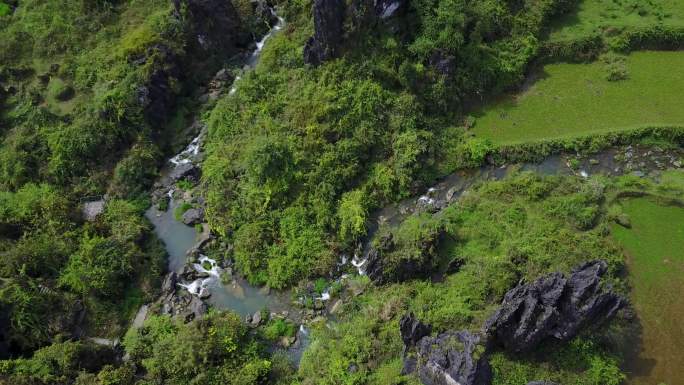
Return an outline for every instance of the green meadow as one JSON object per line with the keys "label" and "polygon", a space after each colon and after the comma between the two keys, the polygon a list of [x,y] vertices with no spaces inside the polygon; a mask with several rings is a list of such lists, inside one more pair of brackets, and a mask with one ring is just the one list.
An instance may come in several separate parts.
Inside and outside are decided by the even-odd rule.
{"label": "green meadow", "polygon": [[645,28],[660,25],[668,27],[684,27],[684,2],[677,0],[585,0],[579,2],[576,12],[572,12],[559,19],[553,24],[549,40],[564,40],[595,33],[610,33],[614,30],[620,30],[630,28]]}
{"label": "green meadow", "polygon": [[608,81],[608,65],[600,61],[589,64],[550,64],[545,66],[534,83],[518,94],[504,96],[473,114],[477,119],[473,132],[478,137],[489,139],[496,144],[507,144],[550,139],[567,138],[619,130],[625,130],[648,126],[667,126],[684,124],[684,110],[680,92],[684,86],[684,52],[645,51],[633,53],[625,58],[622,65],[626,72],[626,80]]}
{"label": "green meadow", "polygon": [[684,208],[660,204],[651,198],[639,198],[621,201],[623,212],[630,218],[631,230],[614,224],[613,236],[623,247],[628,257],[628,264],[632,289],[632,299],[637,311],[642,328],[642,350],[631,366],[633,371],[630,385],[648,385],[658,383],[675,384],[684,377],[684,357],[681,353],[684,348],[684,326],[681,322],[684,311],[684,234]]}

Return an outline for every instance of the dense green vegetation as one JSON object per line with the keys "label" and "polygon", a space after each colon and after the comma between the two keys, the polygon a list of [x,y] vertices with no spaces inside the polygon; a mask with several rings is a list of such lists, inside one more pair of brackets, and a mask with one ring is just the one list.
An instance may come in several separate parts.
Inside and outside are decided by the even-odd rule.
{"label": "dense green vegetation", "polygon": [[[684,10],[677,0],[410,0],[397,17],[379,19],[372,0],[348,1],[340,56],[317,67],[304,64],[301,51],[313,31],[311,0],[276,1],[286,28],[270,39],[255,70],[243,72],[240,53],[269,28],[255,12],[268,12],[250,0],[223,1],[234,13],[235,28],[212,49],[204,49],[208,32],[224,24],[193,19],[188,1],[150,0],[0,0],[0,384],[24,385],[281,384],[418,384],[418,378],[401,375],[401,343],[396,321],[408,310],[440,330],[478,328],[513,285],[593,259],[608,260],[610,284],[623,295],[631,288],[645,328],[656,323],[656,312],[644,305],[653,291],[681,292],[681,287],[651,286],[680,267],[681,232],[682,212],[660,204],[683,195],[684,179],[678,172],[663,173],[660,185],[635,177],[541,177],[530,172],[474,187],[455,204],[435,214],[424,211],[378,233],[375,246],[391,233],[394,246],[383,255],[387,285],[374,285],[361,275],[328,287],[341,255],[352,255],[365,237],[373,210],[418,193],[442,175],[490,161],[537,158],[560,148],[537,143],[573,139],[564,149],[594,150],[612,143],[645,138],[635,128],[666,127],[651,144],[681,145],[683,119],[678,102],[684,56],[679,52],[633,51],[646,48],[676,49],[684,43]],[[213,311],[189,324],[153,313],[142,327],[125,332],[139,305],[156,300],[166,265],[165,253],[143,213],[149,205],[148,194],[163,160],[185,141],[193,116],[201,116],[208,127],[200,186],[183,179],[174,187],[195,195],[193,203],[178,203],[175,217],[206,202],[207,221],[218,238],[210,252],[252,283],[278,289],[308,283],[315,295],[330,294],[340,300],[334,321],[313,327],[312,343],[297,372],[287,358],[268,348],[291,343],[298,327],[290,320],[275,318],[251,329],[234,313]],[[624,378],[624,336],[633,334],[636,325],[620,318],[604,327],[588,330],[566,345],[549,343],[530,355],[514,356],[498,351],[491,356],[496,385],[516,385],[544,378],[568,385],[619,385]],[[220,67],[242,78],[235,93],[213,101],[205,94],[209,80]],[[82,214],[83,204],[107,195],[105,210],[89,222]],[[124,337],[121,351],[93,343],[88,337]],[[647,266],[630,280],[624,275],[636,266]],[[527,88],[518,96],[498,96],[522,86]],[[540,73],[533,84],[523,83],[529,73]],[[659,198],[622,199],[647,193]],[[415,278],[400,271],[408,263]]]}
{"label": "dense green vegetation", "polygon": [[[486,183],[465,196],[456,204],[435,215],[419,214],[406,220],[399,228],[391,230],[399,246],[398,255],[410,254],[415,233],[406,228],[434,228],[436,221],[444,229],[443,242],[427,262],[460,260],[461,269],[437,282],[412,281],[373,289],[349,303],[340,324],[333,328],[318,328],[315,341],[306,354],[299,373],[306,379],[318,379],[310,383],[326,384],[359,383],[390,384],[400,383],[402,341],[396,331],[399,317],[409,310],[439,330],[477,329],[498,304],[504,293],[522,279],[530,281],[550,271],[566,271],[583,261],[599,258],[609,261],[615,287],[626,291],[621,273],[623,266],[622,255],[609,236],[610,223],[603,204],[616,186],[601,178],[586,180],[578,178],[540,177],[530,173],[525,173],[503,181]],[[523,384],[539,378],[553,380],[563,384],[619,384],[622,377],[619,370],[621,325],[613,324],[608,332],[583,335],[568,345],[549,345],[528,357],[512,357],[498,352],[493,359],[496,384]],[[360,369],[352,373],[346,369],[354,364]]]}
{"label": "dense green vegetation", "polygon": [[[146,203],[134,199],[154,177],[159,155],[151,127],[145,122],[143,107],[137,103],[136,89],[146,84],[153,68],[164,65],[164,58],[150,52],[144,65],[135,64],[131,57],[145,53],[153,45],[165,44],[180,50],[181,29],[174,25],[169,6],[165,1],[127,2],[121,5],[105,1],[27,1],[19,2],[15,11],[4,16],[0,32],[0,80],[4,107],[0,116],[2,141],[0,149],[0,237],[1,273],[0,302],[7,321],[3,327],[6,341],[12,354],[24,354],[49,343],[83,335],[100,336],[119,335],[141,303],[154,298],[164,266],[164,252],[161,244],[151,236],[151,226],[142,216]],[[83,223],[80,211],[82,199],[106,193],[112,195],[104,213],[91,223]]]}
{"label": "dense green vegetation", "polygon": [[[119,336],[141,303],[155,298],[165,266],[163,247],[151,233],[151,226],[142,215],[147,205],[145,195],[154,178],[163,155],[175,141],[185,116],[171,118],[176,98],[189,93],[211,67],[193,68],[186,77],[179,70],[191,68],[184,56],[195,49],[189,36],[192,30],[185,7],[177,14],[168,0],[94,1],[21,0],[0,3],[0,309],[3,333],[3,354],[26,354],[48,343],[81,336]],[[105,194],[109,196],[104,213],[91,223],[84,223],[81,212],[82,204]]]}
{"label": "dense green vegetation", "polygon": [[[7,382],[0,381],[4,384],[63,384],[72,381],[78,385],[125,385],[164,384],[175,385],[198,384],[214,385],[223,384],[245,385],[263,383],[271,379],[271,383],[284,383],[292,374],[291,365],[285,356],[268,356],[257,339],[252,336],[240,318],[232,313],[211,313],[201,320],[186,325],[172,321],[169,317],[159,316],[148,319],[142,328],[128,331],[123,342],[126,354],[131,358],[125,363],[116,367],[108,364],[114,352],[109,349],[76,342],[59,343],[37,351],[31,359],[21,359],[3,362],[0,373],[7,376]],[[136,367],[144,370],[145,376],[138,376]]]}
{"label": "dense green vegetation", "polygon": [[[413,193],[421,185],[459,166],[477,164],[483,160],[487,143],[468,139],[458,124],[461,104],[466,98],[511,87],[522,80],[526,66],[534,57],[542,30],[551,17],[567,8],[566,1],[524,1],[511,8],[503,1],[466,2],[450,0],[412,0],[408,16],[387,24],[350,21],[347,55],[312,69],[302,63],[301,47],[311,34],[310,1],[283,3],[282,15],[289,21],[285,31],[270,41],[256,70],[241,80],[237,94],[221,99],[209,116],[208,156],[203,167],[207,193],[209,222],[214,230],[234,241],[237,266],[252,282],[281,288],[307,276],[326,273],[335,262],[334,252],[352,247],[365,233],[365,221],[370,210]],[[435,56],[450,63],[441,73],[433,61]]]}

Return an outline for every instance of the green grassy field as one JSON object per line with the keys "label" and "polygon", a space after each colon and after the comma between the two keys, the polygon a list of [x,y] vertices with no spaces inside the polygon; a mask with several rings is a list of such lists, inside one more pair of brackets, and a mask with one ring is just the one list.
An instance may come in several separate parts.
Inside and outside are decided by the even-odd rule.
{"label": "green grassy field", "polygon": [[582,0],[575,11],[560,19],[552,27],[552,31],[550,35],[550,40],[561,40],[585,35],[597,32],[604,32],[615,29],[647,27],[660,24],[666,26],[684,27],[684,3],[680,0]]}
{"label": "green grassy field", "polygon": [[684,232],[684,208],[660,205],[650,198],[639,198],[622,202],[624,212],[630,217],[632,228],[628,229],[617,225],[613,226],[613,236],[623,246],[629,257],[628,263],[633,291],[632,299],[637,311],[643,330],[642,334],[643,348],[638,358],[629,366],[633,372],[632,385],[675,384],[684,377],[684,357],[681,353],[684,349],[684,326],[681,322],[684,311]]}
{"label": "green grassy field", "polygon": [[647,51],[634,53],[626,58],[629,79],[611,82],[607,80],[608,72],[604,63],[598,62],[587,64],[553,64],[545,66],[539,79],[522,93],[515,95],[508,95],[472,114],[478,118],[473,131],[476,136],[489,139],[498,144],[507,144],[547,139],[564,138],[653,125],[684,125],[684,110],[681,100],[681,91],[684,87],[684,52],[665,52]]}

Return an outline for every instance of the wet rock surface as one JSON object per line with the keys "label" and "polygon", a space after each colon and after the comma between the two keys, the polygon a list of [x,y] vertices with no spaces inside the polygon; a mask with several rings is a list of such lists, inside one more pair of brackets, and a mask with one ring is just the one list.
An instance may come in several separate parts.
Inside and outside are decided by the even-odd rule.
{"label": "wet rock surface", "polygon": [[485,324],[485,330],[491,337],[493,343],[513,352],[526,352],[535,348],[543,341],[550,338],[562,341],[567,341],[574,337],[582,328],[597,326],[612,318],[626,303],[625,299],[603,288],[601,280],[607,268],[605,261],[594,261],[578,266],[568,277],[561,273],[554,273],[538,279],[532,283],[521,285],[509,291],[505,296],[500,308]]}
{"label": "wet rock surface", "polygon": [[158,299],[157,303],[161,310],[161,314],[166,314],[184,321],[189,322],[204,315],[208,310],[208,306],[202,299],[187,292],[188,291],[178,289],[178,277],[176,273],[172,272],[165,277],[162,287],[162,296]]}
{"label": "wet rock surface", "polygon": [[178,181],[182,179],[197,180],[200,175],[200,168],[192,163],[184,163],[175,166],[169,174],[169,178],[173,181]]}
{"label": "wet rock surface", "polygon": [[339,50],[343,39],[343,28],[345,17],[345,0],[314,0],[313,6],[314,26],[314,36],[309,39],[306,44],[304,50],[304,59],[305,63],[317,66],[330,59],[334,58],[339,54]]}

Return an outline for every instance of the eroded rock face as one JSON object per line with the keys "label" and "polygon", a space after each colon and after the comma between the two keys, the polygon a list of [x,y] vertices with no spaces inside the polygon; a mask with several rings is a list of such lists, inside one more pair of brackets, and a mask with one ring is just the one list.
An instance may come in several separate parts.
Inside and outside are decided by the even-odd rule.
{"label": "eroded rock face", "polygon": [[338,55],[343,36],[343,28],[345,17],[345,0],[314,0],[313,8],[314,26],[314,36],[308,40],[304,49],[304,59],[305,63],[316,66],[330,59],[334,58]]}
{"label": "eroded rock face", "polygon": [[368,255],[368,263],[366,267],[366,273],[371,280],[376,283],[382,283],[384,280],[384,274],[386,267],[384,261],[383,255],[390,251],[394,248],[394,243],[392,234],[391,233],[384,236],[380,239],[379,244],[371,249]]}
{"label": "eroded rock face", "polygon": [[492,337],[492,342],[512,352],[525,352],[534,349],[539,343],[548,338],[554,338],[561,341],[567,341],[574,337],[582,328],[599,325],[612,318],[626,303],[623,298],[602,287],[601,278],[607,270],[607,264],[603,261],[594,261],[579,266],[567,277],[561,273],[554,273],[538,279],[532,283],[518,286],[506,294],[500,308],[485,324],[485,331]]}
{"label": "eroded rock face", "polygon": [[403,316],[399,323],[401,335],[405,346],[402,374],[417,373],[422,383],[426,385],[487,385],[491,383],[492,375],[491,369],[485,354],[485,347],[481,342],[481,337],[468,331],[448,332],[440,334],[435,337],[430,337],[431,327],[418,320],[414,314],[410,313]]}
{"label": "eroded rock face", "polygon": [[426,385],[489,385],[492,380],[492,372],[488,361],[484,354],[484,347],[479,336],[466,331],[443,333],[435,337],[426,337],[420,340],[417,346],[417,372],[422,383]]}
{"label": "eroded rock face", "polygon": [[403,316],[400,320],[400,332],[405,346],[414,346],[424,337],[430,335],[431,331],[431,326],[425,324],[418,320],[412,312]]}

